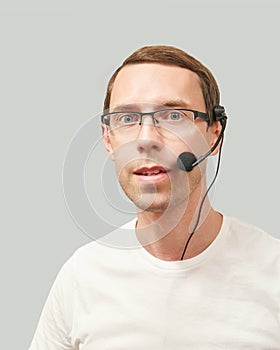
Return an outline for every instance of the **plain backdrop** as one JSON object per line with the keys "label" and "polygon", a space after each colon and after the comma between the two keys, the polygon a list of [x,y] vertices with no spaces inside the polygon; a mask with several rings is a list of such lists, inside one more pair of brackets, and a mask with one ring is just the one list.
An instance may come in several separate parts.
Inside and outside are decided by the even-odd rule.
{"label": "plain backdrop", "polygon": [[[175,0],[109,1],[57,0],[2,1],[0,7],[1,63],[0,67],[1,155],[1,309],[1,349],[27,349],[36,327],[40,313],[54,279],[62,265],[76,249],[91,240],[73,221],[65,204],[62,185],[62,173],[65,154],[74,135],[87,120],[101,112],[107,80],[112,73],[131,52],[144,45],[162,44],[178,46],[196,57],[211,69],[217,79],[221,90],[222,102],[226,107],[229,118],[220,173],[215,190],[214,207],[226,214],[235,216],[259,226],[276,237],[280,238],[279,223],[279,132],[280,128],[279,97],[280,54],[279,47],[279,1]],[[92,177],[92,184],[101,181],[102,173]],[[103,178],[110,184],[111,171],[107,171]],[[107,220],[109,215],[100,203],[99,208]],[[93,193],[92,200],[97,206],[100,198]],[[100,139],[99,126],[92,138]],[[97,220],[96,232],[100,226]]]}

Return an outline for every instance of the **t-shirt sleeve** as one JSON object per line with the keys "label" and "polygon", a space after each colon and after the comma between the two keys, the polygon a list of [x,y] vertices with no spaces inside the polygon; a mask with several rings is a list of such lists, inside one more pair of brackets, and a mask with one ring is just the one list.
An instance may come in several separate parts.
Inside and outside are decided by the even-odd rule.
{"label": "t-shirt sleeve", "polygon": [[71,257],[65,264],[60,271],[51,289],[40,317],[39,322],[30,347],[29,350],[73,350],[74,348],[71,343],[71,329],[73,317],[75,283],[73,271],[73,260]]}

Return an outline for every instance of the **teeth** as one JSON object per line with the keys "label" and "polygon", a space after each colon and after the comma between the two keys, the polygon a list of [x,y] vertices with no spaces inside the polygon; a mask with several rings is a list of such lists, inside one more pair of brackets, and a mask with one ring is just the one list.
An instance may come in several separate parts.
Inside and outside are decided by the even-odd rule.
{"label": "teeth", "polygon": [[163,171],[160,170],[155,170],[151,172],[142,172],[141,174],[146,176],[150,176],[159,174],[159,173]]}

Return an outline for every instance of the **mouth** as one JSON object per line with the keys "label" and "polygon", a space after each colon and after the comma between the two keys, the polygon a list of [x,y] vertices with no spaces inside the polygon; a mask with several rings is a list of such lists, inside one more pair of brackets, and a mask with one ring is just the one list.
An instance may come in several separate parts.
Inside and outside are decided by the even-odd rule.
{"label": "mouth", "polygon": [[167,169],[161,166],[159,166],[155,165],[157,166],[142,167],[134,171],[134,175],[143,180],[161,180],[167,177],[167,174],[172,170],[168,169]]}

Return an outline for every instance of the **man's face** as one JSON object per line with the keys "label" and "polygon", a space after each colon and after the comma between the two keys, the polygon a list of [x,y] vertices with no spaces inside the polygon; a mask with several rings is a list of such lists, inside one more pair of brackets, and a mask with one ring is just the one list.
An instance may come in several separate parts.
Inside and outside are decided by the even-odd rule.
{"label": "man's face", "polygon": [[[217,135],[213,127],[207,128],[207,123],[199,118],[194,123],[190,122],[183,130],[171,131],[162,130],[160,126],[155,126],[151,117],[147,116],[143,118],[143,123],[135,128],[130,132],[123,132],[109,128],[103,129],[105,146],[115,164],[120,184],[128,197],[141,209],[156,212],[162,212],[179,204],[188,201],[192,192],[199,190],[202,176],[202,168],[196,167],[191,173],[186,173],[178,168],[176,164],[177,157],[181,152],[190,151],[199,156],[209,149],[214,142]],[[110,111],[121,111],[125,110],[143,112],[149,112],[165,108],[186,108],[206,112],[205,104],[198,76],[194,72],[180,67],[158,64],[136,64],[126,66],[119,72],[114,83],[111,96]]]}

